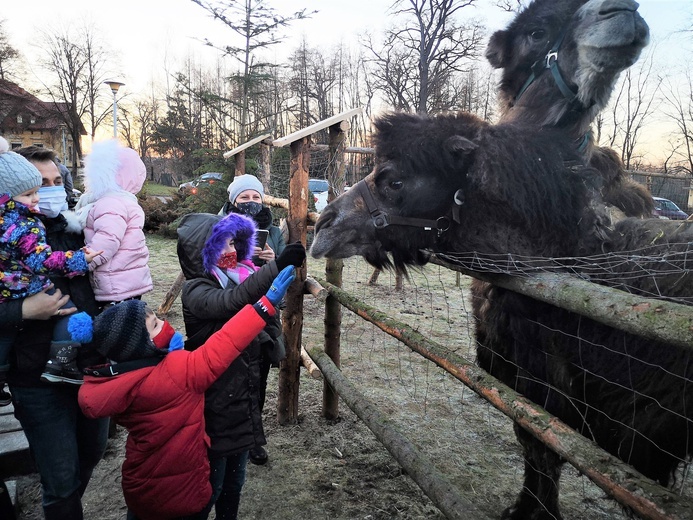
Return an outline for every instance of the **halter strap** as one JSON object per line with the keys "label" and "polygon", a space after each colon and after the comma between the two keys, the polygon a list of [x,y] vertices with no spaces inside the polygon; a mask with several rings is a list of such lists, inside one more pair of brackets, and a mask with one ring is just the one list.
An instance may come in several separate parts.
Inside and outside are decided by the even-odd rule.
{"label": "halter strap", "polygon": [[364,201],[369,212],[375,229],[383,229],[391,225],[397,225],[419,227],[428,230],[436,230],[439,234],[449,229],[450,225],[450,220],[446,217],[440,217],[435,220],[422,219],[410,217],[404,217],[397,215],[390,215],[386,212],[380,209],[372,193],[364,179],[358,182],[355,186]]}

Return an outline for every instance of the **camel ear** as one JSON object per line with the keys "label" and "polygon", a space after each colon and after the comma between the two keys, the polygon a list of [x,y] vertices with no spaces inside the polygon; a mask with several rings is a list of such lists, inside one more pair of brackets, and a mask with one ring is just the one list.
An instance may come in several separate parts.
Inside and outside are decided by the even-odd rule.
{"label": "camel ear", "polygon": [[485,55],[487,59],[494,68],[503,68],[506,66],[507,58],[505,50],[506,48],[506,41],[509,35],[507,31],[501,30],[494,33],[491,37],[488,44]]}
{"label": "camel ear", "polygon": [[474,151],[478,146],[467,138],[457,135],[451,137],[446,140],[444,145],[446,150],[453,156],[463,155],[467,155]]}

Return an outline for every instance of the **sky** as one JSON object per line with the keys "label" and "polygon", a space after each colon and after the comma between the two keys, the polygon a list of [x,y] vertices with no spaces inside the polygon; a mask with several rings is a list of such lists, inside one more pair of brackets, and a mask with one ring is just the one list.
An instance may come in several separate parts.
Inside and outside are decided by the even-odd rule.
{"label": "sky", "polygon": [[[166,65],[172,70],[186,57],[191,55],[204,62],[213,63],[217,54],[215,50],[201,44],[199,39],[208,38],[214,42],[227,43],[230,31],[220,22],[212,20],[206,11],[189,0],[33,0],[21,2],[8,2],[0,15],[11,43],[33,62],[41,51],[37,45],[39,32],[43,28],[83,25],[85,21],[93,24],[102,40],[110,45],[116,56],[112,64],[113,78],[124,82],[123,94],[145,93],[153,78],[162,82]],[[305,38],[309,46],[320,46],[329,49],[343,42],[356,48],[362,35],[368,31],[376,35],[389,23],[389,10],[393,0],[269,0],[279,13],[288,14],[296,10],[319,11],[308,19],[294,22],[286,32],[287,39],[276,52],[286,56]],[[693,27],[693,0],[640,0],[640,12],[650,26],[652,39],[656,44],[657,66],[666,71],[675,72],[687,65],[693,52],[693,36],[683,36],[678,30]],[[489,35],[507,24],[511,16],[492,6],[492,0],[479,0],[479,7],[473,8],[473,14],[485,23]]]}

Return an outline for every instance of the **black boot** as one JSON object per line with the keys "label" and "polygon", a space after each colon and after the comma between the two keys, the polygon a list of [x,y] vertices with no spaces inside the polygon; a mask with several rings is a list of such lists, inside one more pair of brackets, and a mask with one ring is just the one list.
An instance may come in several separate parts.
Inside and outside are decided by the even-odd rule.
{"label": "black boot", "polygon": [[267,463],[268,459],[268,455],[264,447],[260,446],[254,446],[249,452],[249,458],[250,462],[256,465],[263,465]]}
{"label": "black boot", "polygon": [[42,381],[54,383],[59,382],[81,385],[83,382],[83,377],[81,372],[77,366],[76,361],[79,344],[71,341],[52,341],[50,349],[49,359],[41,376]]}
{"label": "black boot", "polygon": [[11,394],[7,390],[6,382],[7,378],[7,373],[9,370],[9,365],[0,365],[0,407],[2,407],[10,405],[12,401],[11,398]]}
{"label": "black boot", "polygon": [[44,507],[44,512],[45,520],[83,520],[83,511],[81,501],[78,493],[76,492],[67,498],[56,503]]}

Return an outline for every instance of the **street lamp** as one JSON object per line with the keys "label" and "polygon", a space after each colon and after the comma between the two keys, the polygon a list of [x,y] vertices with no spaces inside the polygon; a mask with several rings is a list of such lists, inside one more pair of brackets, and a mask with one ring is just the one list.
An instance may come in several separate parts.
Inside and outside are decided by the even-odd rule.
{"label": "street lamp", "polygon": [[113,137],[117,139],[117,106],[116,95],[120,87],[124,85],[124,83],[117,81],[109,80],[111,81],[104,81],[110,88],[113,94]]}

